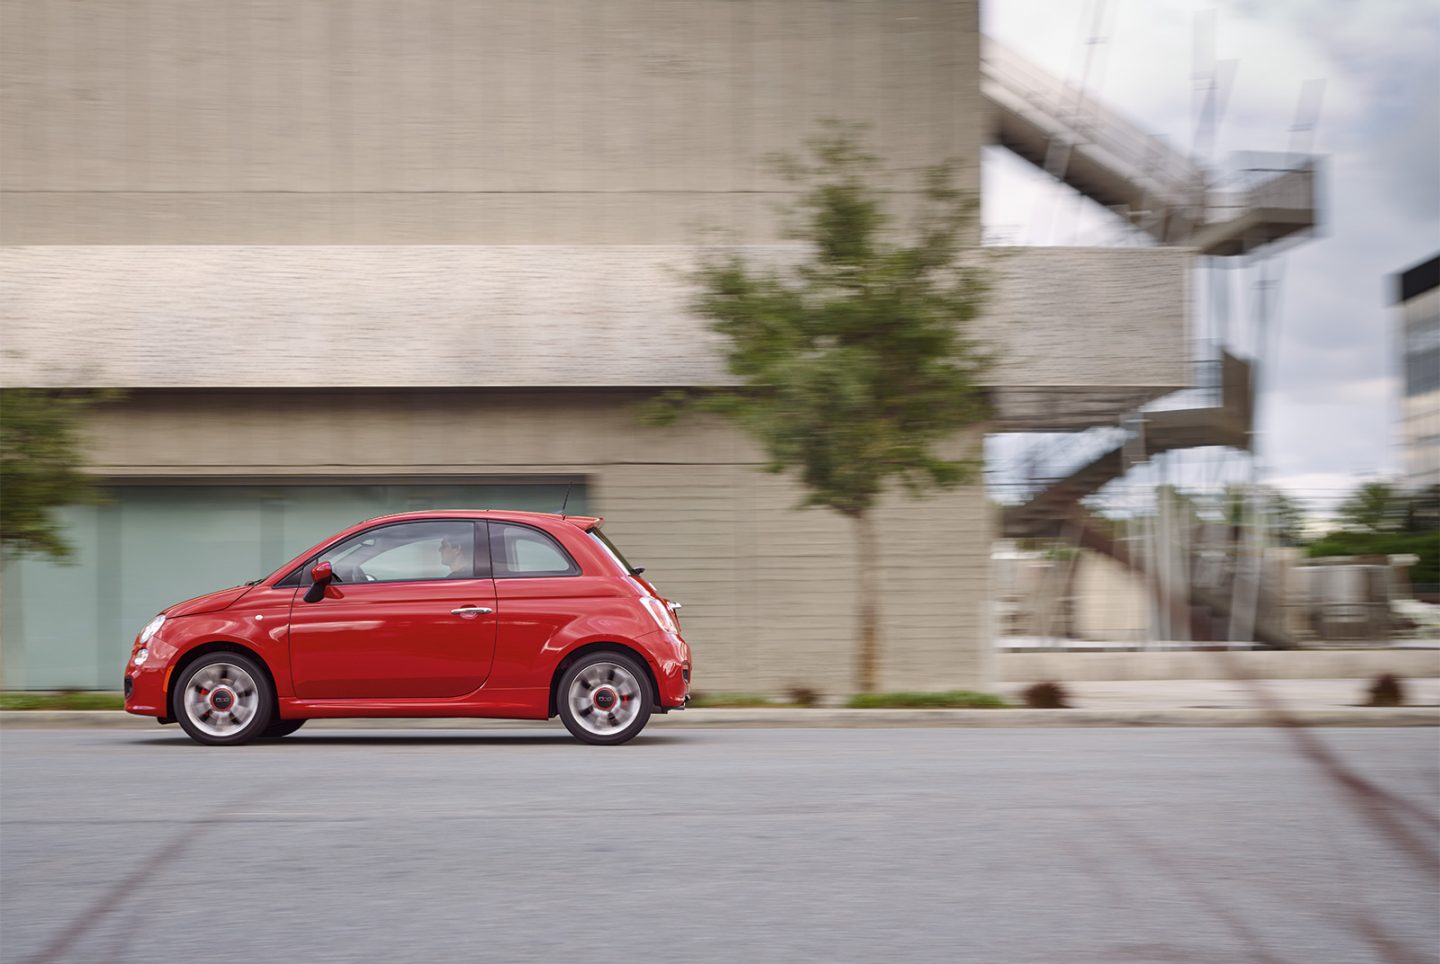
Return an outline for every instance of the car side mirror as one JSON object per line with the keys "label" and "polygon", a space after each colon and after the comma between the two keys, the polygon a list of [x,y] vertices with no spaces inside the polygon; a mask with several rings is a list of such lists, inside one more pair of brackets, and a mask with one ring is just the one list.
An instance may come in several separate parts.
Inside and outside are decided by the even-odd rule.
{"label": "car side mirror", "polygon": [[333,567],[329,561],[320,561],[311,568],[310,572],[312,584],[303,598],[305,602],[310,603],[318,602],[324,597],[326,589],[334,579]]}

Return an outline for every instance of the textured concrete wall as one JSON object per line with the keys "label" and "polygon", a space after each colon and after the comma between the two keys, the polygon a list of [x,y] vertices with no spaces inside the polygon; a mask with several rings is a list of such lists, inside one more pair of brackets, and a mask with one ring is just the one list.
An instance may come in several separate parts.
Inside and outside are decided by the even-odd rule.
{"label": "textured concrete wall", "polygon": [[[173,392],[142,392],[102,411],[93,434],[94,472],[117,477],[189,480],[490,477],[583,474],[590,482],[591,510],[607,517],[607,532],[665,593],[683,603],[684,632],[697,650],[696,687],[701,690],[781,691],[792,684],[843,693],[852,686],[857,570],[850,523],[830,511],[795,509],[803,494],[789,479],[762,473],[752,444],[725,425],[707,421],[658,430],[637,422],[634,407],[644,394],[613,392]],[[991,522],[982,489],[959,489],[918,503],[897,495],[879,509],[883,626],[888,645],[882,677],[885,688],[984,687],[990,672],[986,620]]]}
{"label": "textured concrete wall", "polygon": [[[13,247],[0,249],[0,283],[7,295],[0,313],[7,334],[0,348],[0,384],[154,387],[718,385],[728,380],[711,334],[686,308],[693,290],[681,274],[694,254],[685,246],[278,246],[134,246]],[[1000,356],[987,382],[1002,387],[1081,387],[1104,394],[1130,388],[1156,394],[1186,385],[1187,252],[1171,249],[1016,248],[995,251],[993,300],[976,331]],[[781,258],[793,248],[751,248],[755,258]]]}
{"label": "textured concrete wall", "polygon": [[911,169],[951,157],[965,161],[962,184],[978,193],[981,121],[977,0],[434,0],[226,0],[4,0],[0,16],[0,181],[5,211],[0,242],[13,244],[134,243],[650,243],[686,241],[695,222],[722,224],[753,240],[776,237],[768,203],[786,186],[762,163],[768,152],[793,151],[821,117],[868,121],[888,165]]}

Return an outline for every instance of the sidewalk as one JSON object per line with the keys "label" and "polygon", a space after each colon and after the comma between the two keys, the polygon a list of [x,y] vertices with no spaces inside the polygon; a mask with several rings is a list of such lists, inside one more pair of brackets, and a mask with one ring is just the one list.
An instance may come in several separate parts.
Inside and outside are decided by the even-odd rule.
{"label": "sidewalk", "polygon": [[[1287,722],[1313,726],[1440,726],[1440,678],[1404,680],[1408,706],[1392,708],[1362,707],[1369,683],[1364,680],[1261,680],[1250,683],[1226,680],[1134,681],[1077,682],[1064,684],[1073,708],[1064,710],[1001,709],[983,710],[858,710],[831,708],[692,709],[652,718],[652,725],[662,727],[936,727],[1191,726],[1261,726]],[[154,720],[111,711],[0,711],[0,729],[16,728],[98,726],[159,730]],[[311,721],[307,729],[553,729],[559,723],[468,719],[364,719]],[[1024,684],[1005,683],[996,691],[1015,704]],[[1282,719],[1266,708],[1265,699],[1272,699],[1286,717]]]}

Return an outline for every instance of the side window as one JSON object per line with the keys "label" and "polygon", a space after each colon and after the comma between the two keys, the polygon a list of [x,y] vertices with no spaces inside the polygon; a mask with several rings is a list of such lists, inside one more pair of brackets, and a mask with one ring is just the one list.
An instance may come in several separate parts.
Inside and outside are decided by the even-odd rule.
{"label": "side window", "polygon": [[320,558],[330,561],[342,584],[476,578],[474,525],[470,522],[437,520],[397,524],[368,530],[322,553]]}
{"label": "side window", "polygon": [[524,526],[500,522],[490,522],[491,550],[496,578],[515,577],[572,576],[581,574],[580,568],[554,539],[541,531]]}

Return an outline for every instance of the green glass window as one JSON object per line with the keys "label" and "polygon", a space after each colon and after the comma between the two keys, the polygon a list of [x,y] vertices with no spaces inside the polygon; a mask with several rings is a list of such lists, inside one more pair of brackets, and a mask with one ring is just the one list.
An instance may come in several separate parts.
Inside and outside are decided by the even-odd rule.
{"label": "green glass window", "polygon": [[[425,509],[488,508],[554,512],[560,509],[569,482],[537,482],[454,484],[113,485],[103,505],[67,508],[60,514],[76,553],[73,565],[30,559],[10,561],[4,571],[0,640],[4,689],[120,689],[122,670],[136,632],[161,609],[184,599],[262,578],[315,543],[362,520],[394,512]],[[415,546],[416,559],[395,555],[388,563],[442,569],[440,539],[432,545]],[[585,487],[577,483],[571,488],[567,512],[584,515],[588,510]]]}

